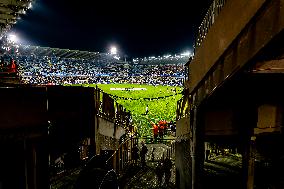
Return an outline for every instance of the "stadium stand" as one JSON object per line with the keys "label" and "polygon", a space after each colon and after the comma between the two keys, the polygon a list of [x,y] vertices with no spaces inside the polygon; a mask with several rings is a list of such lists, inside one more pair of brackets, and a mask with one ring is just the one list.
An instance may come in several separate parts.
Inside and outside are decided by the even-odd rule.
{"label": "stadium stand", "polygon": [[30,9],[32,6],[33,0],[2,0],[0,4],[0,40],[0,45],[1,47],[0,52],[1,56],[0,71],[0,85],[5,84],[3,85],[16,84],[20,83],[20,79],[18,74],[17,73],[17,65],[13,59],[12,60],[10,56],[5,56],[6,50],[11,52],[15,49],[11,49],[10,46],[7,46],[7,41],[12,42],[11,41],[11,38],[16,37],[11,34],[10,35],[10,41],[7,37],[7,33],[14,24],[19,20],[22,15],[26,14],[26,11]]}
{"label": "stadium stand", "polygon": [[13,24],[15,24],[20,17],[21,15],[25,14],[28,9],[31,8],[33,0],[2,0],[0,4],[0,13],[1,11],[0,18],[0,38],[2,38],[5,33],[10,29]]}
{"label": "stadium stand", "polygon": [[137,58],[130,61],[121,61],[115,56],[109,53],[92,52],[54,48],[31,46],[27,46],[11,44],[10,49],[6,55],[8,57],[16,62],[18,66],[18,74],[22,83],[26,84],[49,85],[76,84],[118,83],[129,83],[144,84],[159,85],[182,86],[185,74],[184,71],[184,64],[188,61],[188,56],[182,55],[169,55],[161,57]]}

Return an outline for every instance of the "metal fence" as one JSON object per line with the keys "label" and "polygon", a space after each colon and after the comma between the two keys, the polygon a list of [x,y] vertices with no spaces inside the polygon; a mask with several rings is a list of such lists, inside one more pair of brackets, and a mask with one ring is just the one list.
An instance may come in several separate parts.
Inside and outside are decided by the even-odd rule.
{"label": "metal fence", "polygon": [[[130,164],[135,163],[135,161],[133,157],[132,156],[132,148],[137,144],[139,144],[139,141],[145,141],[146,144],[153,144],[151,139],[149,138],[130,138],[121,143],[120,145],[114,153],[107,159],[106,164],[107,164],[115,170],[117,174],[120,174],[124,169],[126,167]],[[175,155],[175,140],[173,139],[162,139],[158,142],[168,146],[166,150],[164,152],[162,156],[162,159],[168,158],[173,159]]]}
{"label": "metal fence", "polygon": [[170,145],[166,151],[165,155],[163,156],[163,160],[164,158],[175,159],[175,153],[176,145],[175,140],[172,140]]}
{"label": "metal fence", "polygon": [[210,28],[214,23],[218,15],[219,15],[227,0],[214,0],[208,10],[206,14],[196,32],[194,48],[195,51],[201,45],[207,34]]}
{"label": "metal fence", "polygon": [[128,138],[128,139],[121,143],[117,149],[113,154],[112,156],[107,159],[106,164],[107,164],[113,168],[117,174],[120,174],[123,169],[131,163],[133,162],[132,152],[132,148],[137,144],[138,144],[138,138]]}

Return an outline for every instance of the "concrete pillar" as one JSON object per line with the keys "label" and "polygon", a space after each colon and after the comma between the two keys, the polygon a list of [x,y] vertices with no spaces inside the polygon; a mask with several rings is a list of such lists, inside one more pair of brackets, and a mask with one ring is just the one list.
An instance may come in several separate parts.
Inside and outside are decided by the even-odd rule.
{"label": "concrete pillar", "polygon": [[95,94],[94,96],[94,100],[90,106],[91,119],[90,124],[90,143],[88,147],[88,157],[90,158],[95,155],[96,155],[96,144],[97,126],[97,118],[96,114],[97,108],[97,99],[96,90],[93,90],[93,94]]}
{"label": "concrete pillar", "polygon": [[254,187],[254,178],[255,158],[256,148],[255,141],[255,137],[253,134],[253,130],[256,126],[257,122],[257,109],[253,106],[249,106],[249,103],[247,103],[246,108],[240,107],[238,120],[241,127],[240,128],[240,134],[242,157],[242,188],[251,189],[255,188]]}
{"label": "concrete pillar", "polygon": [[26,189],[49,189],[49,156],[47,142],[46,138],[44,137],[45,138],[34,139],[29,141],[27,140],[24,141],[25,161],[25,169],[26,185]]}
{"label": "concrete pillar", "polygon": [[191,152],[192,160],[192,189],[197,189],[202,188],[202,180],[204,164],[204,139],[203,135],[204,125],[201,118],[202,113],[200,108],[195,107],[194,106],[192,120],[193,118],[192,127],[192,135],[193,133],[192,142],[192,148]]}
{"label": "concrete pillar", "polygon": [[247,183],[247,189],[253,189],[254,187],[254,176],[255,160],[256,150],[255,141],[256,137],[254,136],[252,136],[249,144],[249,148],[248,148],[249,150],[247,154],[248,154],[247,160],[248,162],[247,166],[248,164]]}

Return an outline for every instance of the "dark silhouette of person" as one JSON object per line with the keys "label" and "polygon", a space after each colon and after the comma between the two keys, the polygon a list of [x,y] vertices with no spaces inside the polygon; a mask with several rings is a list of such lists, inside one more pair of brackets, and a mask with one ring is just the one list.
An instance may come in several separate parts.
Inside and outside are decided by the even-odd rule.
{"label": "dark silhouette of person", "polygon": [[132,160],[134,160],[134,163],[137,164],[139,157],[139,149],[136,143],[135,145],[132,149]]}
{"label": "dark silhouette of person", "polygon": [[156,148],[153,148],[151,156],[151,160],[154,161],[155,157],[154,159],[154,152]]}
{"label": "dark silhouette of person", "polygon": [[149,110],[148,109],[148,104],[146,107],[145,115],[148,115]]}
{"label": "dark silhouette of person", "polygon": [[142,142],[142,148],[140,153],[141,159],[141,164],[143,169],[146,165],[146,161],[145,157],[148,151],[148,149],[145,144],[146,143]]}
{"label": "dark silhouette of person", "polygon": [[159,130],[158,129],[159,133],[159,137],[161,141],[162,140],[164,135],[164,125],[163,124],[159,124],[159,128],[158,126]]}
{"label": "dark silhouette of person", "polygon": [[168,187],[169,183],[171,176],[171,169],[173,165],[171,160],[167,157],[164,161],[163,165],[164,169],[165,177],[165,182]]}
{"label": "dark silhouette of person", "polygon": [[157,176],[158,184],[161,185],[162,185],[162,180],[164,173],[163,162],[160,160],[157,165],[155,169],[155,171]]}

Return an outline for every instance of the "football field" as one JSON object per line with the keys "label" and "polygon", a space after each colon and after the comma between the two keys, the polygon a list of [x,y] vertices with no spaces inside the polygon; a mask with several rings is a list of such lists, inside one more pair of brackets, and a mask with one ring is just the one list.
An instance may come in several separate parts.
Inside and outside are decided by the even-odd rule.
{"label": "football field", "polygon": [[[131,112],[134,124],[137,128],[140,136],[152,136],[152,133],[150,121],[152,121],[156,123],[161,120],[171,121],[175,122],[176,116],[176,111],[177,101],[182,97],[181,93],[183,89],[182,87],[164,86],[143,85],[135,84],[97,84],[97,87],[109,94],[120,104],[124,106],[127,110]],[[96,87],[96,85],[88,84],[83,86],[92,87]]]}

